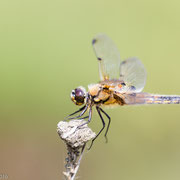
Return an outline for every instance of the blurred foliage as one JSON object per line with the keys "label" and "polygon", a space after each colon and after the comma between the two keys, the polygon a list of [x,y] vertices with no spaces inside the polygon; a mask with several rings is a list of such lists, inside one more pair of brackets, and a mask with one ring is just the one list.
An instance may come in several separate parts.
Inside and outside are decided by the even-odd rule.
{"label": "blurred foliage", "polygon": [[[179,72],[180,62],[179,52],[180,42],[180,0],[157,0],[113,0],[109,1],[99,0],[84,1],[47,0],[0,0],[0,80],[1,84],[0,93],[0,138],[1,142],[0,155],[0,173],[6,173],[12,180],[27,179],[61,179],[64,159],[66,155],[65,147],[60,141],[56,132],[56,124],[66,116],[78,108],[71,101],[69,95],[72,89],[80,85],[86,86],[90,83],[99,82],[97,61],[91,46],[91,40],[98,32],[104,32],[114,40],[120,50],[122,59],[133,56],[139,57],[145,65],[148,75],[147,84],[144,91],[162,94],[180,94]],[[154,106],[120,107],[116,109],[106,110],[112,118],[112,122],[109,133],[109,143],[105,144],[103,135],[96,141],[93,148],[84,158],[79,173],[80,179],[93,180],[97,179],[150,180],[179,180],[180,176],[180,107],[176,105],[154,105]],[[103,126],[95,110],[90,125],[96,132]]]}

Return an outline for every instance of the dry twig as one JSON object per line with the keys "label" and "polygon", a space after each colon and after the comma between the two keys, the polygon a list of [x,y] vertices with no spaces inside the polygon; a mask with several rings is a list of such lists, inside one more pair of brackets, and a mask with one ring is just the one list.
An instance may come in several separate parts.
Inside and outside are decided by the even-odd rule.
{"label": "dry twig", "polygon": [[60,121],[58,124],[58,128],[57,130],[60,137],[66,144],[67,148],[67,155],[65,169],[67,170],[64,172],[63,173],[66,180],[74,180],[75,177],[79,168],[80,163],[82,158],[86,143],[90,140],[94,138],[97,135],[86,125],[79,127],[81,125],[87,121],[81,120],[72,120],[68,122],[64,121]]}

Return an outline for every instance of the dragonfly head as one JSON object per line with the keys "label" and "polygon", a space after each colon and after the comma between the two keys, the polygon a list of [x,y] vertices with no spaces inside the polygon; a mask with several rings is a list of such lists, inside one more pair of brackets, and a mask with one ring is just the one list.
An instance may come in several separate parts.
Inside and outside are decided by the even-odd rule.
{"label": "dragonfly head", "polygon": [[75,88],[77,89],[72,90],[71,95],[71,99],[75,104],[80,106],[84,104],[86,99],[86,95],[87,95],[85,88],[80,86],[81,87]]}

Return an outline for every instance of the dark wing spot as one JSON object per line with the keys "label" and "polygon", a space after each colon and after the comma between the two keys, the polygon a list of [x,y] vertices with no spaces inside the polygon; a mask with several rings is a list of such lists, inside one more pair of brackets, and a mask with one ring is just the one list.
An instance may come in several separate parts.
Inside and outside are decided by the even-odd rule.
{"label": "dark wing spot", "polygon": [[121,85],[125,86],[126,85],[123,81],[121,84]]}
{"label": "dark wing spot", "polygon": [[120,77],[123,77],[125,75],[120,74]]}
{"label": "dark wing spot", "polygon": [[96,58],[100,61],[103,60],[99,57]]}
{"label": "dark wing spot", "polygon": [[93,46],[97,41],[97,39],[93,39],[92,42]]}
{"label": "dark wing spot", "polygon": [[132,91],[137,89],[134,87],[136,86],[132,86],[130,87]]}
{"label": "dark wing spot", "polygon": [[124,61],[122,61],[121,65],[126,64],[126,60]]}

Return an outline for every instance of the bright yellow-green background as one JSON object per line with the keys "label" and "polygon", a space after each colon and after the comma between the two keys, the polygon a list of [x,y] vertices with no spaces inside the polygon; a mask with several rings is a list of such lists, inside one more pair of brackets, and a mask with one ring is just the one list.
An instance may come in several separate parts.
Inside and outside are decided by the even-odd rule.
{"label": "bright yellow-green background", "polygon": [[[62,179],[62,174],[66,153],[64,144],[60,141],[56,132],[56,123],[78,108],[71,101],[69,96],[71,89],[83,84],[86,88],[89,83],[98,83],[98,65],[91,46],[92,37],[101,31],[108,34],[115,42],[120,50],[122,59],[132,56],[136,56],[140,58],[146,67],[148,74],[147,84],[145,88],[147,92],[166,94],[180,94],[180,0],[174,0],[89,0],[0,0],[0,7],[0,174],[8,174],[9,178],[14,180],[51,179]],[[104,179],[137,180],[180,180],[180,105],[153,105],[152,106],[126,107],[106,110],[112,118],[112,122],[109,133],[109,143],[105,144],[103,134],[99,137],[91,151],[85,155],[79,173],[79,179],[94,180]],[[90,127],[97,132],[103,126],[95,110]]]}

